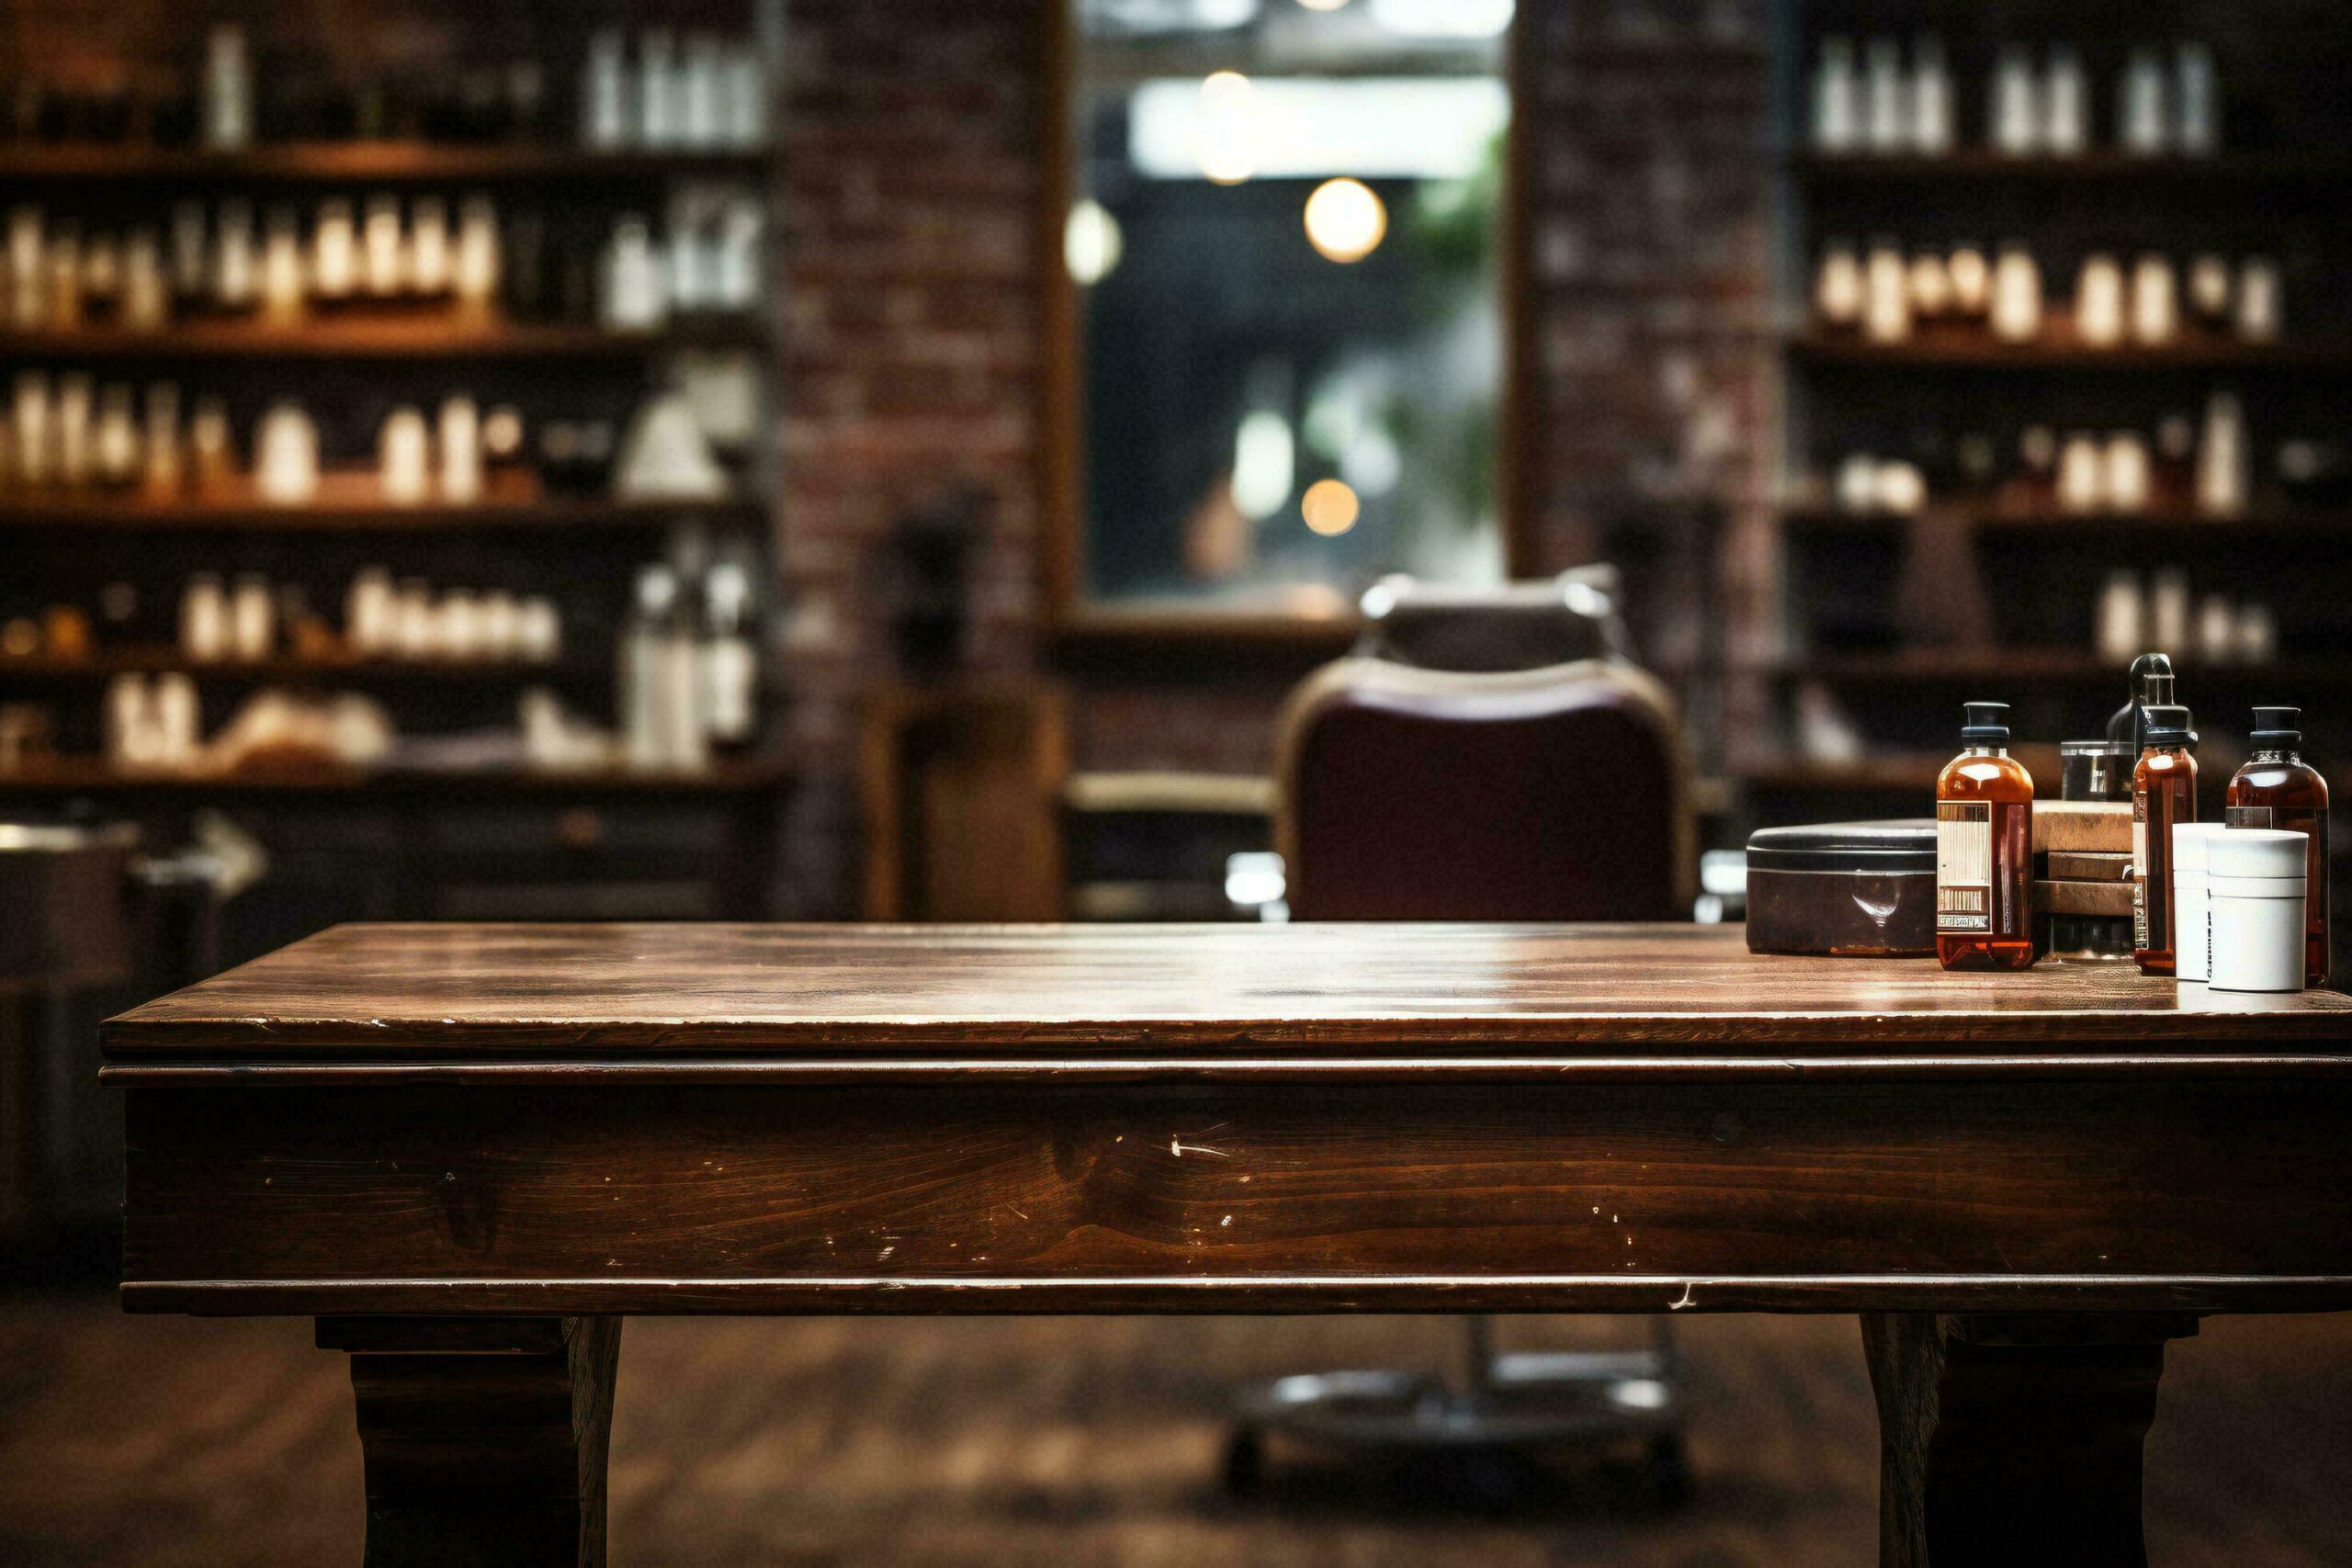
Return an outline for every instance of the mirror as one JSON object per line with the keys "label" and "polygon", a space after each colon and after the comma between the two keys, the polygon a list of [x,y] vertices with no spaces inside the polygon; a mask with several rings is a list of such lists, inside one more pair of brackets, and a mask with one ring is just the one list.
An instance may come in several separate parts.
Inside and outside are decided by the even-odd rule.
{"label": "mirror", "polygon": [[1070,192],[1062,254],[1077,302],[1078,547],[1071,585],[1089,609],[1329,617],[1346,613],[1370,581],[1393,570],[1451,583],[1498,581],[1504,572],[1496,456],[1504,357],[1498,281],[1510,99],[1503,62],[1513,0],[1072,0]]}

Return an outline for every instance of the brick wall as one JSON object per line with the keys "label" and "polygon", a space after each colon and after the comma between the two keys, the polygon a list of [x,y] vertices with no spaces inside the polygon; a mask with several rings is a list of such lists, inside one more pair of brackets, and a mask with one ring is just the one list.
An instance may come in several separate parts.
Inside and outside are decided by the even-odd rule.
{"label": "brick wall", "polygon": [[1046,0],[791,0],[787,16],[784,197],[785,424],[778,564],[793,604],[788,745],[806,773],[788,823],[783,880],[791,912],[822,917],[853,909],[856,859],[855,739],[861,692],[893,670],[886,602],[877,583],[893,520],[967,487],[988,497],[988,531],[974,569],[972,664],[991,674],[1030,668],[1036,613],[1038,291],[1034,264]]}

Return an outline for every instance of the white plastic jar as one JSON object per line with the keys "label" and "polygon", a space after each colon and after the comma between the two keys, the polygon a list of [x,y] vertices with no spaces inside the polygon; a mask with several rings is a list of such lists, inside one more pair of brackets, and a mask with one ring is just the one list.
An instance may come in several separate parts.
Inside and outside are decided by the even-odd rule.
{"label": "white plastic jar", "polygon": [[2306,834],[2275,829],[2227,829],[2207,840],[2211,938],[2211,987],[2215,991],[2281,992],[2301,990],[2304,984],[2304,924],[2306,887]]}
{"label": "white plastic jar", "polygon": [[2209,839],[2228,830],[2219,823],[2179,823],[2173,828],[2173,858],[2176,978],[2181,982],[2209,982],[2212,947],[2209,891]]}

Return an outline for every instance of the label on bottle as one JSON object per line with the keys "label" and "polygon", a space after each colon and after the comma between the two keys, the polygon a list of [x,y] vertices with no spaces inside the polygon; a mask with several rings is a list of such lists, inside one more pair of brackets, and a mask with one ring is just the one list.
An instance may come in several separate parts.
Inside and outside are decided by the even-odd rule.
{"label": "label on bottle", "polygon": [[1939,932],[1989,934],[1995,930],[1993,804],[1982,801],[1945,801],[1937,805],[1937,901],[1936,930]]}
{"label": "label on bottle", "polygon": [[2147,795],[2143,792],[2135,795],[2133,806],[2132,840],[2134,946],[2144,952],[2153,946],[2150,941],[2151,922],[2148,847]]}

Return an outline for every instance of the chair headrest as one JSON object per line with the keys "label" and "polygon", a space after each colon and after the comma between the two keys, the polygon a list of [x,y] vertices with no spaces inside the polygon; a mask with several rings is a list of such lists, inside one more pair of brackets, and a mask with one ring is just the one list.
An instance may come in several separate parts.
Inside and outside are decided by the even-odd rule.
{"label": "chair headrest", "polygon": [[1427,583],[1399,573],[1379,581],[1363,597],[1365,630],[1354,651],[1357,655],[1433,671],[1495,672],[1562,665],[1592,659],[1631,659],[1631,649],[1617,608],[1620,577],[1611,566],[1599,565],[1574,570],[1549,580],[1468,587]]}

